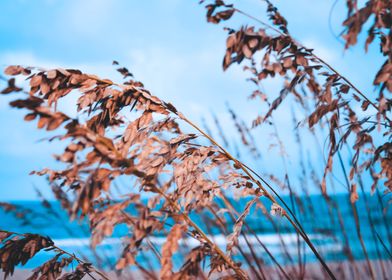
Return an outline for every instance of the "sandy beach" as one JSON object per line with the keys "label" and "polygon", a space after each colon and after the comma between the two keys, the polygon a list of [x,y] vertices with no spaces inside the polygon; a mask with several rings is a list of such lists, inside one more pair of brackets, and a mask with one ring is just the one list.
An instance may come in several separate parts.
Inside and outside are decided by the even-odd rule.
{"label": "sandy beach", "polygon": [[[337,279],[356,279],[364,280],[371,279],[368,271],[366,261],[356,261],[354,265],[346,260],[341,262],[331,262],[327,264],[333,272]],[[375,279],[392,279],[392,262],[384,260],[382,261],[376,261],[374,259],[371,263],[375,275]],[[307,264],[304,276],[300,279],[329,279],[328,277],[318,264]],[[135,279],[148,279],[137,273],[129,274],[121,276],[117,276],[113,273],[107,273],[108,277],[115,280]],[[277,270],[266,266],[264,272],[266,279],[276,280],[284,278],[281,273],[278,273]],[[22,280],[26,279],[31,275],[30,271],[21,269],[15,271],[14,275],[6,279],[15,280]],[[286,272],[288,272],[291,279],[298,279],[298,267],[285,267]],[[220,275],[212,275],[211,279],[218,279]],[[250,273],[251,279],[257,279],[255,276]],[[98,275],[94,275],[95,279],[100,279]],[[0,277],[3,278],[4,274],[0,272]],[[92,279],[87,276],[82,279]]]}

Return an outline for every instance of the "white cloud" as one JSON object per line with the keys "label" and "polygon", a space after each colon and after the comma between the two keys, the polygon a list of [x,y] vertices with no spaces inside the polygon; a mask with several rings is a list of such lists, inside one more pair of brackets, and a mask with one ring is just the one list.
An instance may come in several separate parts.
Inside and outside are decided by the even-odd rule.
{"label": "white cloud", "polygon": [[17,52],[4,52],[0,54],[0,61],[2,61],[3,66],[14,65],[33,66],[37,66],[47,68],[52,68],[58,66],[56,62],[38,58],[31,52],[27,51],[21,51]]}
{"label": "white cloud", "polygon": [[67,19],[67,24],[64,28],[71,29],[72,33],[76,35],[81,35],[94,38],[98,36],[107,36],[110,34],[102,34],[101,31],[103,27],[112,21],[115,16],[115,13],[113,13],[113,7],[117,4],[118,0],[86,0],[80,1],[76,0],[72,0],[67,3],[68,4],[66,9],[64,18]]}

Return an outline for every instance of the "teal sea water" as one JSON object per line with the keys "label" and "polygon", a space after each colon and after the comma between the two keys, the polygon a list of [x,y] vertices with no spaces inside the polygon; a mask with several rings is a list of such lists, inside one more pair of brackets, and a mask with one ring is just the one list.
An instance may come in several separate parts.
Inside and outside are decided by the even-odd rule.
{"label": "teal sea water", "polygon": [[[296,208],[293,209],[307,234],[323,257],[329,261],[347,260],[350,256],[357,260],[365,259],[365,255],[358,237],[358,229],[363,239],[368,256],[372,259],[388,259],[392,250],[392,210],[386,207],[390,198],[375,195],[360,196],[356,204],[358,214],[359,230],[356,224],[348,195],[338,195],[332,196],[330,206],[326,203],[324,197],[317,195],[296,198]],[[70,222],[66,213],[60,209],[60,205],[56,202],[51,203],[55,213],[52,213],[38,201],[14,201],[14,203],[32,211],[27,214],[27,221],[16,219],[13,215],[0,210],[0,228],[21,233],[36,233],[51,237],[59,247],[89,260],[93,263],[103,261],[109,268],[113,266],[123,247],[120,236],[126,235],[128,231],[125,227],[118,226],[113,235],[105,240],[102,245],[98,246],[96,254],[92,253],[89,247],[89,232],[88,223]],[[283,218],[273,217],[272,222],[259,210],[248,217],[246,221],[256,234],[247,236],[247,240],[259,256],[268,264],[272,263],[270,258],[260,245],[261,241],[282,265],[297,263],[300,257],[302,261],[311,262],[317,261],[309,248],[302,242],[298,243],[298,237],[294,230]],[[216,243],[224,249],[226,245],[226,236],[204,219],[197,215],[192,215],[192,219],[207,232]],[[37,266],[47,259],[49,253],[40,253],[32,260],[27,263],[27,268]],[[150,239],[159,250],[165,240],[163,236],[156,236]],[[183,241],[179,245],[192,247],[198,245],[196,241],[189,238]],[[241,200],[231,201],[240,212],[246,202]],[[244,238],[239,238],[239,245],[245,252],[249,250]],[[146,254],[142,255],[141,264],[144,259],[149,259],[153,266],[155,261]],[[287,204],[291,207],[291,201],[289,197],[283,197]],[[181,256],[175,256],[178,265],[182,263]],[[263,202],[268,210],[270,204]],[[298,256],[298,245],[301,249]],[[129,208],[131,213],[136,210]]]}

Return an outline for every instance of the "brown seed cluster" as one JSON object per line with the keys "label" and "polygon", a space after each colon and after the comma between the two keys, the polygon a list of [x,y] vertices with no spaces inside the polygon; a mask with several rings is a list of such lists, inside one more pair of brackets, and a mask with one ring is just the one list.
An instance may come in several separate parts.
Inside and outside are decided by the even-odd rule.
{"label": "brown seed cluster", "polygon": [[[44,237],[36,234],[22,234],[0,230],[0,266],[4,274],[5,279],[14,272],[16,266],[25,264],[37,254],[41,251],[50,251],[55,253],[55,256],[33,270],[31,275],[26,279],[33,280],[47,280],[51,279],[70,280],[82,279],[86,275],[88,275],[95,279],[93,275],[98,276],[102,279],[108,280],[107,276],[93,267],[90,263],[86,262],[56,246],[52,240],[48,237]],[[73,263],[78,264],[75,270],[71,272],[62,273]]]}
{"label": "brown seed cluster", "polygon": [[[227,191],[242,197],[254,196],[257,201],[264,191],[257,186],[258,182],[243,171],[226,152],[218,147],[202,145],[196,142],[199,136],[195,134],[183,133],[180,128],[180,122],[190,123],[174,106],[152,95],[124,68],[119,68],[119,72],[127,79],[122,85],[111,81],[70,69],[39,70],[17,66],[11,66],[6,69],[8,75],[26,75],[31,87],[24,98],[12,101],[10,106],[28,110],[25,121],[38,120],[38,128],[59,133],[50,140],[60,140],[68,143],[62,154],[56,155],[55,159],[64,164],[64,169],[56,170],[48,168],[33,173],[47,175],[55,195],[72,218],[89,218],[94,248],[107,236],[111,236],[115,227],[122,224],[130,228],[130,236],[124,239],[124,249],[115,268],[121,270],[131,265],[138,265],[136,258],[141,250],[152,250],[149,238],[168,229],[166,224],[169,219],[174,221],[160,259],[162,266],[162,277],[167,278],[173,275],[171,262],[176,240],[186,232],[201,243],[200,247],[192,249],[192,254],[199,257],[187,259],[179,275],[196,275],[201,272],[199,265],[205,255],[214,256],[211,260],[211,271],[233,270],[243,278],[245,274],[229,256],[234,246],[229,246],[226,253],[218,248],[190,218],[191,213],[202,211],[217,211],[216,198],[223,197]],[[58,104],[69,94],[77,95],[77,116],[70,116],[58,110]],[[117,199],[112,186],[120,179],[128,178],[127,190]],[[228,242],[235,244],[241,230],[242,220],[250,212],[248,207],[234,227],[235,234],[231,235]],[[137,192],[151,194],[146,205],[141,197]],[[137,216],[126,211],[130,208],[136,209]]]}
{"label": "brown seed cluster", "polygon": [[[250,73],[250,79],[257,88],[252,94],[251,98],[259,97],[269,107],[266,113],[257,117],[253,123],[254,128],[266,122],[288,97],[292,96],[307,116],[307,120],[310,130],[317,124],[328,127],[329,151],[321,188],[326,192],[326,177],[333,169],[335,156],[343,145],[351,145],[354,152],[351,163],[350,180],[352,192],[356,193],[355,183],[358,175],[367,170],[374,180],[372,193],[380,179],[388,189],[392,190],[391,154],[389,148],[389,139],[391,132],[390,110],[392,101],[383,93],[392,91],[392,32],[392,21],[390,0],[368,1],[363,8],[359,8],[357,1],[347,1],[348,17],[343,24],[346,28],[343,37],[346,41],[346,48],[357,43],[357,38],[363,27],[373,16],[374,21],[368,30],[366,48],[375,38],[379,36],[381,54],[387,58],[376,76],[374,82],[380,95],[376,98],[362,92],[345,77],[310,49],[302,45],[291,36],[287,27],[287,22],[271,2],[267,1],[267,13],[272,23],[271,25],[255,18],[239,9],[222,1],[210,1],[214,4],[207,5],[207,21],[218,24],[221,20],[229,20],[235,12],[256,21],[262,28],[248,25],[236,30],[228,28],[229,32],[226,44],[226,53],[223,60],[223,70],[235,63],[244,64],[244,70]],[[280,76],[284,81],[278,97],[271,102],[268,101],[270,95],[262,92],[262,81]],[[231,13],[226,10],[222,13],[229,16],[221,16],[217,9],[229,9]]]}
{"label": "brown seed cluster", "polygon": [[[65,150],[54,158],[62,164],[58,170],[48,168],[33,173],[47,176],[55,196],[72,219],[87,219],[90,224],[92,249],[102,243],[104,239],[111,236],[117,226],[124,225],[129,229],[123,239],[123,247],[115,266],[118,271],[126,270],[130,266],[137,267],[146,278],[153,278],[153,273],[142,266],[137,259],[146,252],[152,252],[161,264],[159,278],[190,279],[211,277],[216,274],[223,279],[248,279],[250,271],[257,279],[264,279],[263,270],[253,267],[260,262],[243,231],[251,232],[245,219],[255,208],[259,208],[276,225],[268,213],[286,218],[321,262],[330,277],[334,278],[289,207],[280,204],[267,190],[264,179],[229,153],[214,139],[184,116],[172,105],[151,94],[124,66],[117,69],[126,81],[120,84],[72,69],[55,69],[47,70],[11,65],[5,71],[6,75],[24,77],[30,83],[27,92],[17,86],[15,78],[10,78],[1,94],[24,95],[9,104],[13,107],[26,110],[25,121],[37,120],[37,128],[57,132],[50,141],[59,140],[66,144]],[[355,44],[364,24],[374,15],[374,22],[368,31],[366,48],[376,36],[380,38],[381,53],[387,59],[373,80],[379,91],[378,98],[369,97],[310,49],[297,42],[289,33],[287,21],[273,4],[267,0],[267,14],[273,25],[257,20],[262,27],[244,26],[237,30],[229,29],[223,65],[224,70],[236,63],[243,64],[256,88],[250,98],[259,97],[269,108],[254,120],[253,127],[270,122],[273,114],[291,96],[306,113],[306,121],[311,131],[317,125],[327,126],[329,147],[323,179],[320,183],[312,170],[315,184],[320,185],[324,196],[327,198],[326,176],[333,171],[334,158],[343,145],[351,145],[353,150],[352,167],[349,173],[350,199],[354,211],[358,196],[356,179],[367,169],[374,181],[372,191],[380,180],[392,190],[392,150],[389,141],[391,123],[389,117],[391,102],[385,93],[392,89],[391,44],[391,9],[389,1],[381,0],[368,1],[365,7],[358,9],[356,0],[347,1],[349,11],[344,38],[348,47]],[[14,272],[15,266],[25,263],[43,249],[55,252],[55,256],[34,270],[30,279],[81,279],[94,273],[107,280],[106,276],[87,263],[55,246],[49,238],[33,234],[19,234],[1,231],[0,260],[6,277]],[[208,22],[217,24],[229,20],[235,13],[252,18],[246,13],[220,0],[206,4]],[[242,142],[256,158],[259,153],[249,130],[240,120],[233,110],[229,110]],[[207,227],[213,225],[227,236],[225,249],[220,248],[214,241],[191,217],[200,214]],[[278,96],[270,101],[270,96],[261,90],[262,81],[278,77],[285,80]],[[77,115],[68,115],[58,109],[69,95],[77,96]],[[227,198],[227,195],[248,199],[239,212]],[[182,265],[176,270],[172,258],[181,250],[186,250]],[[163,235],[167,238],[159,253],[150,238]],[[1,204],[2,208],[21,217],[27,213],[8,204]],[[271,175],[270,180],[283,187],[290,184],[287,176],[283,181]],[[234,259],[239,254],[250,266],[247,272]],[[285,277],[289,278],[260,240],[259,245],[263,247]],[[195,239],[198,245],[193,247],[182,246],[188,237]],[[250,253],[244,252],[238,243],[241,236],[247,244]],[[262,197],[271,201],[272,206],[269,212],[261,202]],[[66,269],[75,261],[79,264],[71,273]],[[125,180],[125,187],[119,191],[116,185]],[[186,126],[193,128],[193,133],[184,133]],[[219,134],[227,145],[227,140],[220,129]]]}

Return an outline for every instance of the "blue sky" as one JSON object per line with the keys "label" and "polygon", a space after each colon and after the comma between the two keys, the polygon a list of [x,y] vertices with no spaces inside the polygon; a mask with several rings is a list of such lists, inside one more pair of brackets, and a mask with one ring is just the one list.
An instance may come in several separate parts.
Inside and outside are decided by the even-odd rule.
{"label": "blue sky", "polygon": [[[212,110],[227,127],[228,135],[234,134],[225,103],[229,103],[248,123],[260,113],[257,102],[246,99],[253,89],[251,84],[245,81],[246,76],[239,67],[233,67],[226,72],[222,72],[221,63],[224,52],[226,34],[222,29],[225,24],[217,26],[206,23],[205,10],[196,0],[148,0],[144,1],[112,0],[2,0],[0,4],[0,67],[16,64],[50,67],[74,67],[106,77],[120,79],[110,64],[114,59],[127,66],[155,95],[172,102],[192,119],[199,123],[204,116],[210,124]],[[294,36],[328,61],[353,81],[359,88],[372,94],[372,79],[381,61],[374,48],[365,57],[362,45],[344,52],[342,45],[332,34],[341,32],[340,24],[345,14],[344,1],[339,1],[329,18],[329,13],[334,1],[324,0],[301,0],[297,1],[274,1],[289,21],[289,28]],[[52,155],[59,151],[59,145],[38,141],[47,135],[41,131],[36,131],[34,123],[24,123],[22,112],[8,107],[9,96],[0,98],[0,200],[35,199],[34,185],[49,194],[47,183],[43,179],[28,175],[30,171],[53,165]],[[265,18],[265,7],[260,0],[233,1],[240,8],[260,18]],[[276,118],[282,137],[292,137],[289,113],[287,109],[276,112]],[[268,152],[265,166],[281,175],[281,162],[273,156],[273,150]],[[255,131],[260,146],[268,146],[271,139],[266,137],[262,127]],[[225,25],[237,27],[243,24],[255,24],[239,15]],[[279,89],[278,84],[272,83],[266,85],[266,89],[274,95]],[[329,26],[329,19],[333,28],[332,32]]]}

